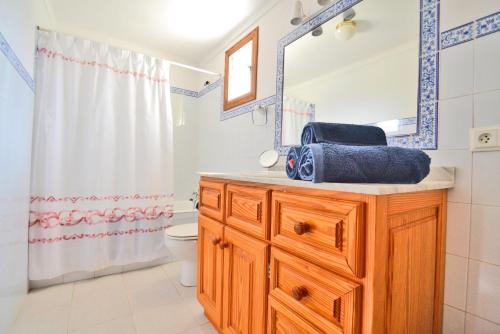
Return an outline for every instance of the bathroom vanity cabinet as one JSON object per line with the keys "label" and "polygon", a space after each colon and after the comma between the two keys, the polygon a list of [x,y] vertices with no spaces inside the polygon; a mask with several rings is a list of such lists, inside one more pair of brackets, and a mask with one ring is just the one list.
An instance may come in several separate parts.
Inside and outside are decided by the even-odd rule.
{"label": "bathroom vanity cabinet", "polygon": [[319,185],[298,181],[249,182],[249,178],[222,175],[201,177],[199,190],[198,279],[197,295],[207,317],[221,333],[440,333],[443,301],[444,251],[447,188],[444,184],[395,186],[382,188],[377,185],[354,185],[352,191],[345,191],[349,185]]}

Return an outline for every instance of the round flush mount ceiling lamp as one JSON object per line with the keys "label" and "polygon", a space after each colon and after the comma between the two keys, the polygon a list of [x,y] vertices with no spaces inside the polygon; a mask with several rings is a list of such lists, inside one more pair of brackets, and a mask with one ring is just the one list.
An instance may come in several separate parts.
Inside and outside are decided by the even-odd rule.
{"label": "round flush mount ceiling lamp", "polygon": [[297,25],[301,24],[304,18],[305,18],[305,14],[304,14],[302,1],[298,0],[294,3],[293,9],[291,21],[289,22],[293,25]]}
{"label": "round flush mount ceiling lamp", "polygon": [[354,21],[346,20],[348,21],[343,21],[336,25],[335,36],[338,40],[344,41],[352,38],[356,32],[356,25]]}
{"label": "round flush mount ceiling lamp", "polygon": [[311,34],[312,34],[312,36],[316,37],[322,35],[323,31],[322,26],[319,26],[313,30]]}
{"label": "round flush mount ceiling lamp", "polygon": [[317,2],[320,6],[324,6],[328,5],[331,1],[332,0],[317,0]]}

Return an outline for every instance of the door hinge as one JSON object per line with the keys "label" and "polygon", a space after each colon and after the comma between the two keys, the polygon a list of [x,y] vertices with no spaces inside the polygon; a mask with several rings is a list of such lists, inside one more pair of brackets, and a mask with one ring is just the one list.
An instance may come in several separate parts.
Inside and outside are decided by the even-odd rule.
{"label": "door hinge", "polygon": [[269,261],[267,264],[267,277],[270,278],[271,276],[271,269]]}

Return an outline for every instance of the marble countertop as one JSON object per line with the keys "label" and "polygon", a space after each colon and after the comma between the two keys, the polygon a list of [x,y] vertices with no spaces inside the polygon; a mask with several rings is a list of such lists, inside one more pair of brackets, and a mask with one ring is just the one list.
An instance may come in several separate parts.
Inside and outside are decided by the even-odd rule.
{"label": "marble countertop", "polygon": [[377,195],[383,195],[414,192],[432,190],[453,188],[455,179],[455,167],[431,167],[429,175],[418,184],[377,184],[355,183],[314,183],[306,181],[288,179],[284,172],[280,171],[228,172],[229,173],[197,172],[201,176],[240,181],[253,182],[266,184],[290,186],[346,192],[359,193]]}

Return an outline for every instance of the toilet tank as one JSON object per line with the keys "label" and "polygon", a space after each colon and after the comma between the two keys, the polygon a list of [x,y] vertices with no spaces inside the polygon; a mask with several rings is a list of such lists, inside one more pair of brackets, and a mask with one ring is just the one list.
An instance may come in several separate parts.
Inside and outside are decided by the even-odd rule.
{"label": "toilet tank", "polygon": [[173,209],[174,213],[173,220],[173,224],[177,225],[178,224],[194,223],[197,222],[198,214],[198,210],[193,207],[193,202],[188,200],[174,200],[173,203]]}

